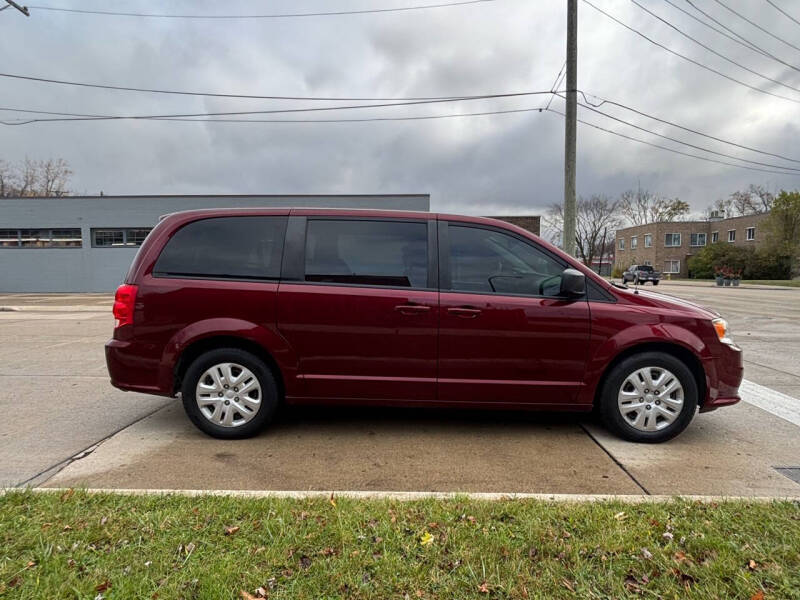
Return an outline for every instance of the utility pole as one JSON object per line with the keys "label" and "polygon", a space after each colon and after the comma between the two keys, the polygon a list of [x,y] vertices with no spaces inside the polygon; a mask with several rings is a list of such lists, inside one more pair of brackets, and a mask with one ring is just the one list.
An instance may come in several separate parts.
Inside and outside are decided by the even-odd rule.
{"label": "utility pole", "polygon": [[577,107],[577,10],[578,0],[567,0],[567,9],[566,90],[565,147],[564,180],[563,237],[564,251],[574,257],[576,253],[575,233],[576,227],[576,141]]}
{"label": "utility pole", "polygon": [[[27,6],[22,6],[13,0],[4,0],[8,5],[15,8],[28,17],[30,16],[29,10],[28,10]],[[6,6],[2,8],[9,8]]]}

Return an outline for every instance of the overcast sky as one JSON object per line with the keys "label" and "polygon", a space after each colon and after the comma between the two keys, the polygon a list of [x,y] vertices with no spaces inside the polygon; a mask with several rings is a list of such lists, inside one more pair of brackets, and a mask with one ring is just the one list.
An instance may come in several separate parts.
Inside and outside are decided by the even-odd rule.
{"label": "overcast sky", "polygon": [[[380,14],[284,19],[198,21],[78,15],[32,9],[30,19],[11,9],[0,12],[0,72],[49,78],[139,87],[261,95],[398,97],[469,95],[550,89],[565,59],[566,0],[497,0],[465,6]],[[136,121],[45,123],[0,128],[0,159],[64,157],[75,172],[71,185],[75,193],[138,194],[430,193],[434,210],[480,214],[537,214],[563,197],[563,118],[556,113],[524,113],[422,121],[321,124],[200,123]],[[582,2],[579,7],[579,89],[741,144],[800,159],[800,72],[737,45],[688,18],[662,0],[638,1],[725,55],[799,91],[762,80],[701,49],[626,0],[592,0],[600,7],[665,45],[754,86],[797,99],[797,103],[758,93],[683,61],[617,25]],[[679,156],[581,125],[578,130],[578,194],[616,194],[638,185],[689,201],[695,211],[751,182],[775,189],[800,187],[800,177],[750,171]],[[259,110],[313,106],[320,103],[155,95],[50,85],[0,78],[0,106],[62,112],[129,115]],[[253,0],[144,2],[140,0],[36,0],[40,5],[111,10],[206,14],[306,12],[420,5],[453,0]],[[303,118],[346,118],[446,114],[539,107],[546,103],[546,96],[299,115]],[[800,52],[735,18],[714,0],[694,0],[695,4],[785,62],[800,67]],[[762,0],[724,0],[778,36],[800,47],[800,27]],[[760,162],[800,167],[791,163],[712,142],[607,105],[602,110],[661,133]],[[680,146],[581,109],[579,117],[619,132],[676,148]],[[790,0],[774,1],[800,20],[800,6]],[[4,119],[20,118],[20,113],[0,112]],[[551,107],[563,111],[563,100],[556,98]],[[691,12],[685,0],[672,0]]]}

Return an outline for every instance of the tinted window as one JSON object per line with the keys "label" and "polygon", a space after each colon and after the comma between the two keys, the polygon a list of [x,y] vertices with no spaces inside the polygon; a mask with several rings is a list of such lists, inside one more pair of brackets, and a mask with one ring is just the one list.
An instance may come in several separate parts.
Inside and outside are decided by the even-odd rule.
{"label": "tinted window", "polygon": [[307,281],[427,288],[428,260],[427,224],[414,222],[354,220],[312,220],[308,221],[306,243],[305,272]]}
{"label": "tinted window", "polygon": [[165,276],[197,276],[225,278],[277,279],[280,275],[281,260],[287,217],[225,217],[195,221],[178,230],[167,243],[154,268],[154,274]]}
{"label": "tinted window", "polygon": [[494,230],[449,225],[451,288],[458,291],[545,296],[558,296],[560,291],[561,275],[565,267],[556,260],[534,246],[517,238]]}
{"label": "tinted window", "polygon": [[638,265],[637,270],[645,272],[652,272],[653,270],[652,266],[644,265]]}

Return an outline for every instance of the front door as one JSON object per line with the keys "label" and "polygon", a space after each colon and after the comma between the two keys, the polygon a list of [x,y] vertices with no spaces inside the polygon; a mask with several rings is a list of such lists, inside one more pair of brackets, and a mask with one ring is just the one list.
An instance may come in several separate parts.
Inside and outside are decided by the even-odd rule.
{"label": "front door", "polygon": [[561,273],[568,265],[532,241],[503,230],[485,226],[440,222],[439,232],[441,285],[440,305],[439,400],[483,404],[537,404],[544,407],[563,408],[575,402],[576,393],[582,385],[588,350],[590,319],[587,298],[576,300],[559,297]]}
{"label": "front door", "polygon": [[299,357],[300,388],[304,397],[317,399],[406,400],[434,400],[436,393],[436,354],[438,323],[438,293],[436,287],[435,220],[398,220],[308,216],[305,226],[305,242],[302,246],[302,281],[283,281],[279,288],[278,328]]}

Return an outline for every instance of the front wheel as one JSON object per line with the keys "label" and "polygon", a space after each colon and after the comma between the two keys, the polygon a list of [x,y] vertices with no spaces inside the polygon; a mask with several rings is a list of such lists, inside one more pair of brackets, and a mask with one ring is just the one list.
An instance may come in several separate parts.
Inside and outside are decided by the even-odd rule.
{"label": "front wheel", "polygon": [[207,352],[196,359],[186,371],[181,388],[184,409],[195,426],[213,437],[225,439],[247,438],[257,434],[273,418],[278,402],[278,389],[273,375],[263,362],[251,353],[235,348],[222,348]]}
{"label": "front wheel", "polygon": [[657,285],[658,285],[659,281],[660,280],[653,280],[652,282],[654,286]]}
{"label": "front wheel", "polygon": [[686,428],[694,416],[698,403],[698,388],[694,376],[685,363],[672,355],[660,352],[644,352],[627,358],[614,367],[605,379],[600,398],[600,413],[605,426],[618,436],[634,442],[656,443],[666,441],[676,436]]}

